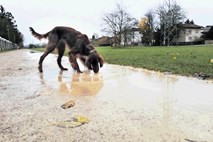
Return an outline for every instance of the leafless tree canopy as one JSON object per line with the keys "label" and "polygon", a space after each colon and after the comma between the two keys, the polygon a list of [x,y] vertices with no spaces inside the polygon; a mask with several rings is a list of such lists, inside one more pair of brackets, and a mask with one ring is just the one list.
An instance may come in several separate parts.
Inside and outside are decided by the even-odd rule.
{"label": "leafless tree canopy", "polygon": [[125,9],[120,6],[122,5],[117,4],[116,7],[117,8],[114,12],[108,13],[105,14],[103,19],[103,23],[105,27],[104,27],[103,31],[108,33],[109,34],[114,37],[114,44],[117,45],[117,44],[120,45],[122,41],[124,41],[124,46],[125,44],[126,43],[131,32],[129,32],[133,27],[138,25],[138,21],[134,18],[130,16],[130,15]]}
{"label": "leafless tree canopy", "polygon": [[175,34],[171,32],[177,32],[176,26],[180,23],[185,19],[185,13],[181,7],[177,3],[175,0],[165,0],[164,4],[159,6],[156,11],[159,19],[159,28],[161,29],[163,37],[163,40],[162,45],[170,45],[171,41],[175,38]]}

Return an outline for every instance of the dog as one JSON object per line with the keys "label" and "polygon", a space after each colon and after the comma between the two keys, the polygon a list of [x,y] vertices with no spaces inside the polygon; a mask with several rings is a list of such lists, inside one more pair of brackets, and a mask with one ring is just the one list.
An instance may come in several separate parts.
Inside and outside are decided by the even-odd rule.
{"label": "dog", "polygon": [[61,60],[64,54],[65,49],[66,45],[68,46],[69,50],[70,50],[68,54],[69,56],[69,60],[73,69],[77,71],[78,73],[82,73],[80,69],[76,59],[79,58],[89,70],[93,70],[95,74],[99,72],[99,66],[102,67],[104,62],[104,61],[100,54],[98,54],[94,47],[91,44],[87,36],[88,35],[83,34],[80,32],[70,27],[66,27],[60,26],[54,28],[50,31],[44,34],[40,34],[35,31],[32,27],[29,28],[33,36],[40,40],[44,38],[48,38],[48,41],[45,52],[43,54],[40,58],[38,68],[41,73],[43,72],[42,65],[43,61],[47,55],[53,51],[57,48],[58,50],[58,54],[57,63],[60,69],[63,70],[67,70],[69,69],[63,67],[61,63]]}

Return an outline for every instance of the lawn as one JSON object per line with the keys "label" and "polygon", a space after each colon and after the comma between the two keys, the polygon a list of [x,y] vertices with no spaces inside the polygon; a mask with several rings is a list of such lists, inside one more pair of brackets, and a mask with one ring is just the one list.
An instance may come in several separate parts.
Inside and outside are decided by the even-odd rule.
{"label": "lawn", "polygon": [[102,47],[96,47],[97,51],[101,54],[107,63],[111,64],[115,64],[127,66],[131,66],[140,68],[144,68],[157,71],[164,72],[168,72],[174,74],[179,74],[189,76],[202,76],[213,79],[213,62],[210,61],[213,59],[213,46],[204,46],[188,46],[166,47],[128,47],[124,48]]}

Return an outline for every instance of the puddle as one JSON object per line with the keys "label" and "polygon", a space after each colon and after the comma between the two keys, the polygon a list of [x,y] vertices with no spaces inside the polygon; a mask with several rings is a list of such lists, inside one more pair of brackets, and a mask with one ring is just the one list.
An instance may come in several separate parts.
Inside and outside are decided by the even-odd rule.
{"label": "puddle", "polygon": [[[122,138],[126,135],[127,139],[136,141],[140,140],[147,141],[182,141],[186,140],[207,141],[213,140],[213,125],[212,121],[213,117],[213,85],[212,81],[208,81],[198,80],[199,79],[165,74],[141,69],[105,64],[98,74],[95,74],[86,70],[82,65],[80,67],[83,73],[79,74],[72,71],[68,60],[65,56],[62,62],[64,66],[69,68],[69,70],[61,72],[57,66],[55,55],[50,55],[45,60],[43,66],[44,73],[37,73],[40,83],[47,91],[51,88],[57,92],[58,97],[70,96],[64,103],[75,98],[75,106],[71,109],[67,109],[65,110],[75,111],[79,110],[84,114],[89,116],[91,122],[87,126],[98,132],[100,131],[106,134],[111,134],[116,133]],[[37,57],[37,53],[33,53],[33,58]],[[88,98],[85,100],[81,98]]]}
{"label": "puddle", "polygon": [[[81,70],[85,73],[80,74],[73,72],[71,68],[67,71],[60,71],[57,66],[56,61],[54,62],[56,56],[52,54],[52,56],[46,59],[44,63],[44,71],[42,74],[38,73],[40,80],[41,84],[45,85],[57,90],[59,94],[75,96],[100,96],[104,98],[114,97],[122,97],[122,101],[130,101],[142,102],[146,104],[153,103],[160,103],[169,102],[175,105],[187,107],[196,109],[197,111],[200,109],[213,110],[213,98],[212,94],[213,90],[213,83],[210,81],[204,81],[193,78],[190,78],[172,75],[165,75],[162,73],[155,72],[141,69],[137,69],[129,67],[124,67],[115,65],[111,65],[105,64],[98,74],[95,74],[86,70],[83,65],[80,65]],[[69,63],[65,60],[63,63],[65,67],[70,67]],[[63,59],[64,60],[68,59],[65,56]]]}

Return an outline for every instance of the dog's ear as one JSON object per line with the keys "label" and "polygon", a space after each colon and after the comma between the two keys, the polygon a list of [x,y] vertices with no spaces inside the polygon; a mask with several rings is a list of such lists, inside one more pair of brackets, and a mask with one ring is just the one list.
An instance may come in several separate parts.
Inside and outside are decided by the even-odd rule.
{"label": "dog's ear", "polygon": [[104,60],[100,54],[98,58],[99,58],[100,67],[103,67],[104,61]]}

